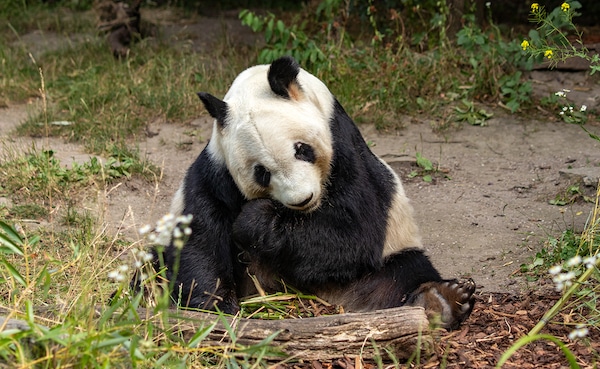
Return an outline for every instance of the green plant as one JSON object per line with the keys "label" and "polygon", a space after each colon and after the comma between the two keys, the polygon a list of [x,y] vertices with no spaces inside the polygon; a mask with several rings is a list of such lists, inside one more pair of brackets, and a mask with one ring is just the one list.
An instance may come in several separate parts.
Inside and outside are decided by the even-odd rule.
{"label": "green plant", "polygon": [[499,82],[500,86],[501,94],[505,99],[507,107],[514,113],[519,109],[521,105],[529,100],[532,89],[531,83],[527,82],[523,83],[521,80],[522,73],[518,71],[510,75],[505,75],[501,77]]}
{"label": "green plant", "polygon": [[314,40],[306,33],[306,21],[299,24],[295,24],[289,27],[285,25],[283,21],[276,18],[274,14],[270,13],[265,16],[257,15],[253,12],[247,9],[242,11],[238,14],[243,24],[251,28],[253,32],[264,32],[264,36],[267,46],[262,49],[258,57],[258,62],[267,64],[279,57],[285,55],[292,55],[300,64],[309,69],[317,69],[320,67],[327,67],[327,59],[324,53]]}
{"label": "green plant", "polygon": [[[556,7],[551,13],[547,14],[544,8],[537,3],[533,3],[531,7],[530,22],[537,24],[537,29],[529,31],[529,38],[522,41],[521,45],[523,49],[530,57],[540,59],[545,58],[552,66],[556,66],[559,62],[574,57],[580,57],[590,62],[590,74],[600,71],[600,57],[596,54],[591,55],[582,40],[582,32],[573,24],[573,18],[580,14],[576,11],[582,8],[581,4],[577,1],[571,1],[563,3],[560,7]],[[575,36],[573,43],[569,37],[571,33]]]}
{"label": "green plant", "polygon": [[577,184],[568,186],[564,192],[556,195],[554,199],[549,200],[549,203],[553,205],[562,206],[573,203],[579,199],[581,199],[588,202],[592,202],[592,199],[584,195]]}
{"label": "green plant", "polygon": [[468,100],[464,99],[460,102],[462,102],[462,106],[456,106],[454,109],[454,119],[457,121],[462,122],[464,121],[472,125],[486,126],[486,120],[490,119],[493,115],[493,113],[488,113],[484,108],[478,109],[475,108],[475,104]]}
{"label": "green plant", "polygon": [[0,220],[0,252],[2,259],[0,260],[5,269],[0,272],[0,282],[10,285],[13,292],[12,295],[14,296],[18,290],[18,284],[22,287],[26,287],[30,276],[26,273],[25,278],[15,265],[6,259],[5,255],[14,255],[18,257],[27,257],[28,248],[35,246],[40,241],[39,237],[35,237],[30,240],[24,239],[15,228]]}
{"label": "green plant", "polygon": [[[485,32],[478,26],[473,14],[465,14],[464,19],[464,26],[457,34],[457,45],[464,49],[474,76],[476,83],[473,84],[472,93],[476,95],[487,94],[494,96],[499,93],[508,108],[513,112],[517,111],[523,103],[528,102],[531,91],[531,83],[521,81],[521,72],[515,69],[519,67],[529,69],[533,65],[531,60],[527,61],[523,56],[516,40],[505,41],[501,32],[495,23],[491,22],[489,31]],[[489,19],[493,19],[490,13]]]}
{"label": "green plant", "polygon": [[[411,178],[418,176],[422,176],[423,182],[432,182],[435,174],[441,173],[438,168],[434,167],[433,163],[419,152],[416,152],[416,163],[419,169],[418,170],[414,170],[410,173],[409,173],[408,177]],[[444,177],[448,178],[448,176],[444,174]]]}
{"label": "green plant", "polygon": [[[536,24],[537,28],[529,32],[529,39],[524,39],[521,44],[522,49],[531,59],[540,60],[544,59],[552,66],[556,66],[559,62],[576,57],[586,60],[590,63],[590,75],[600,71],[600,56],[596,53],[591,54],[584,44],[582,38],[582,33],[573,22],[573,18],[580,14],[576,11],[582,8],[581,4],[577,1],[563,2],[560,7],[556,7],[551,13],[547,14],[543,6],[536,3],[531,4],[530,21]],[[569,103],[563,105],[557,114],[567,123],[577,124],[593,139],[600,141],[600,136],[591,132],[584,126],[587,121],[587,108],[584,104],[578,108]],[[569,91],[563,90],[555,93],[558,99],[565,99]]]}

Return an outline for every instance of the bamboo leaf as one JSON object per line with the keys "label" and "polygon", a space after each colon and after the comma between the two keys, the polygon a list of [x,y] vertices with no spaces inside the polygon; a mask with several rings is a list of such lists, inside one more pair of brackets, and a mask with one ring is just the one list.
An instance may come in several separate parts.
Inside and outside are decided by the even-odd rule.
{"label": "bamboo leaf", "polygon": [[8,270],[11,276],[20,284],[24,286],[27,286],[26,280],[23,277],[12,264],[8,262],[5,258],[2,258],[2,262]]}

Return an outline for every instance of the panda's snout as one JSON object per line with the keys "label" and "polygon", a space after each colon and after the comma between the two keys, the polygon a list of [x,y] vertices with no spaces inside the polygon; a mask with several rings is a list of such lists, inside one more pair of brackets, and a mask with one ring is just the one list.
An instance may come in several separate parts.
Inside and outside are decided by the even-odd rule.
{"label": "panda's snout", "polygon": [[291,208],[293,208],[301,210],[305,208],[311,201],[313,198],[313,194],[311,193],[309,197],[302,201],[302,202],[294,204],[289,204],[288,206]]}

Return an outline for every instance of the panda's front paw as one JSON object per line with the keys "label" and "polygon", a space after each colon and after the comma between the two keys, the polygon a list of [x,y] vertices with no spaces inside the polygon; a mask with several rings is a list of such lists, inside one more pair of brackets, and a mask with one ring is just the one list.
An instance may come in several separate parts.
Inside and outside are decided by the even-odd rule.
{"label": "panda's front paw", "polygon": [[427,315],[430,320],[437,321],[441,327],[449,330],[453,330],[458,328],[462,322],[466,320],[472,312],[475,301],[474,293],[476,289],[476,285],[472,279],[460,282],[456,280],[447,280],[439,282],[429,282],[422,284],[413,294],[407,304],[424,307]]}
{"label": "panda's front paw", "polygon": [[247,218],[245,219],[261,218],[273,213],[275,209],[275,205],[273,200],[262,198],[251,200],[242,206],[241,212],[238,218]]}
{"label": "panda's front paw", "polygon": [[241,212],[233,223],[233,237],[235,242],[243,249],[249,251],[265,244],[272,228],[275,215],[275,207],[272,200],[266,199],[256,199],[248,202],[243,206]]}

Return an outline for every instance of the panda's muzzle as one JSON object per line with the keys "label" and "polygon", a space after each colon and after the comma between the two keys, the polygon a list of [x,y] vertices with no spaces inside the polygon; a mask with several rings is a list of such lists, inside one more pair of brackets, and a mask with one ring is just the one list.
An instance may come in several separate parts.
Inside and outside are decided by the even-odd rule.
{"label": "panda's muzzle", "polygon": [[310,203],[313,198],[313,194],[310,195],[310,196],[301,202],[299,203],[293,204],[289,204],[288,207],[300,210],[302,210]]}

